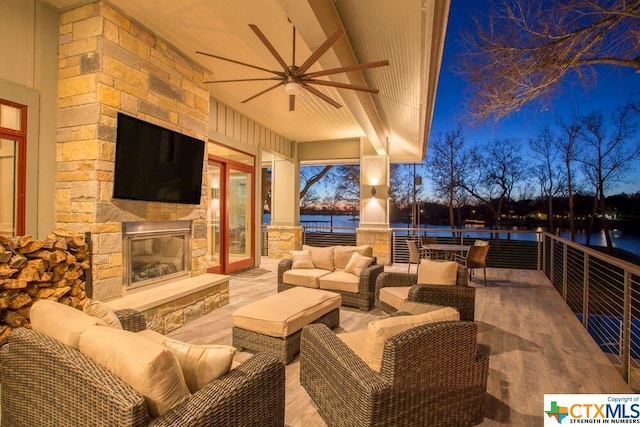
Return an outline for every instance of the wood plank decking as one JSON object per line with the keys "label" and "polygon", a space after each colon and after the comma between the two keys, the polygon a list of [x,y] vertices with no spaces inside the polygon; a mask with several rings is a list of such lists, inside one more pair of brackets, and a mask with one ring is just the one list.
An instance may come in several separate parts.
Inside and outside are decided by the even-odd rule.
{"label": "wood plank decking", "polygon": [[[483,287],[478,275],[471,283],[476,287],[476,321],[479,325],[479,343],[482,349],[490,354],[490,365],[484,426],[512,425],[517,426],[537,426],[543,424],[543,398],[545,393],[632,393],[631,390],[555,291],[542,272],[528,270],[494,269],[488,268],[487,273],[488,287]],[[277,261],[264,258],[260,268],[232,276],[230,283],[230,304],[170,333],[169,337],[197,344],[231,344],[231,313],[244,304],[276,292],[276,279]],[[308,395],[299,383],[299,364],[297,358],[286,367],[286,426],[325,426]],[[368,322],[384,314],[378,308],[366,313],[344,307],[341,311],[341,323],[336,332],[357,330],[365,327]],[[388,270],[406,271],[406,263],[384,267]],[[238,352],[236,361],[242,361],[250,357],[250,353]]]}

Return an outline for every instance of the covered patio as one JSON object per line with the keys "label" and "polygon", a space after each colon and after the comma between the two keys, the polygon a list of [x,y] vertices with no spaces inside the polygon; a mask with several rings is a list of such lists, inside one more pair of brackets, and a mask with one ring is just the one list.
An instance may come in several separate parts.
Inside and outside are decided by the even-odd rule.
{"label": "covered patio", "polygon": [[[488,287],[483,287],[480,279],[474,279],[470,285],[477,288],[475,317],[479,327],[479,342],[482,350],[490,354],[485,420],[481,425],[491,426],[504,425],[542,425],[544,415],[544,393],[632,393],[631,389],[602,352],[551,284],[542,271],[502,268],[487,268]],[[277,260],[262,257],[261,267],[230,276],[230,304],[168,334],[173,338],[200,344],[218,343],[231,345],[231,313],[241,306],[276,292]],[[286,404],[285,425],[290,426],[321,426],[325,425],[299,381],[299,364],[297,358],[286,367]],[[334,332],[348,332],[363,328],[370,321],[384,314],[378,308],[366,313],[342,307],[340,325]],[[385,271],[406,271],[406,264],[397,263],[385,267]],[[235,358],[243,361],[249,353],[239,352]]]}

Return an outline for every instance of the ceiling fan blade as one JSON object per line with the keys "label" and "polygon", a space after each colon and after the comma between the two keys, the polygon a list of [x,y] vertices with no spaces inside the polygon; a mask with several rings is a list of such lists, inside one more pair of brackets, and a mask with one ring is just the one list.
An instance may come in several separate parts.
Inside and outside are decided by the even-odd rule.
{"label": "ceiling fan blade", "polygon": [[309,85],[303,83],[303,87],[310,92],[336,108],[340,108],[342,105],[338,103],[321,92]]}
{"label": "ceiling fan blade", "polygon": [[288,70],[289,65],[287,64],[273,46],[266,37],[257,26],[253,24],[249,24],[249,26],[267,48],[272,55],[278,62],[285,71]]}
{"label": "ceiling fan blade", "polygon": [[301,75],[303,74],[342,36],[345,32],[340,28],[339,28],[321,44],[298,69],[298,74]]}
{"label": "ceiling fan blade", "polygon": [[294,95],[289,95],[289,111],[294,111],[295,107],[295,100],[296,96]]}
{"label": "ceiling fan blade", "polygon": [[245,103],[258,97],[274,89],[279,86],[283,85],[284,83],[284,81],[282,81],[248,98],[242,101],[241,102],[241,103]]}
{"label": "ceiling fan blade", "polygon": [[211,57],[229,62],[241,65],[260,70],[275,74],[277,75],[284,76],[284,73],[282,72],[271,70],[261,67],[231,59],[212,54],[199,51],[195,52],[202,55]]}
{"label": "ceiling fan blade", "polygon": [[315,77],[335,74],[342,73],[364,69],[379,67],[384,66],[389,66],[389,60],[383,60],[381,61],[360,64],[356,64],[348,66],[337,68],[321,71],[309,73],[306,74],[305,77]]}
{"label": "ceiling fan blade", "polygon": [[242,79],[220,80],[215,80],[205,81],[202,83],[218,83],[237,82],[258,81],[279,80],[281,80],[281,77],[272,77],[270,78],[256,78]]}
{"label": "ceiling fan blade", "polygon": [[362,86],[343,83],[338,82],[334,82],[323,80],[309,79],[304,82],[308,83],[321,85],[334,87],[354,90],[367,92],[372,93],[378,93],[380,89],[365,87],[367,86]]}

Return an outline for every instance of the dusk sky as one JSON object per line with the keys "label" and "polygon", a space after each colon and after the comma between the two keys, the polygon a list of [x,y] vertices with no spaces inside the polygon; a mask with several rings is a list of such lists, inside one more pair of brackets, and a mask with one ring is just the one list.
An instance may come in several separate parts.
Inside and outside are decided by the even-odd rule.
{"label": "dusk sky", "polygon": [[[462,123],[466,142],[470,145],[497,138],[519,138],[523,148],[523,156],[527,155],[526,148],[528,139],[535,137],[542,125],[547,124],[553,127],[558,115],[566,117],[577,109],[582,115],[598,110],[604,112],[606,119],[614,109],[626,102],[631,92],[639,93],[640,89],[640,75],[630,68],[620,67],[599,66],[597,86],[585,90],[577,79],[567,79],[546,107],[535,101],[527,105],[520,111],[496,123],[491,122],[479,127],[470,127]],[[489,2],[483,1],[473,2],[452,0],[443,59],[439,82],[434,115],[431,130],[431,137],[455,128],[459,115],[463,110],[465,81],[452,71],[459,48],[459,36],[462,28],[472,28],[471,16],[477,16]],[[634,168],[633,183],[622,185],[609,193],[634,192],[640,191],[640,160]]]}

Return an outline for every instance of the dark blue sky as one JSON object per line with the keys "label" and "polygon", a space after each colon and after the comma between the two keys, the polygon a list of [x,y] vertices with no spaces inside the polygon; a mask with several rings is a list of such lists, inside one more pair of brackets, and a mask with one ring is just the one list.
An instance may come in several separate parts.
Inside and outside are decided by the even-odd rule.
{"label": "dark blue sky", "polygon": [[[541,102],[531,102],[514,114],[495,123],[490,122],[478,127],[469,126],[462,122],[467,144],[474,144],[497,138],[519,138],[523,148],[523,155],[526,155],[526,146],[529,138],[535,137],[542,125],[547,124],[553,126],[558,115],[566,117],[576,109],[583,115],[598,110],[603,112],[607,118],[614,109],[626,102],[630,93],[640,91],[640,75],[630,68],[622,67],[597,66],[598,80],[596,86],[585,90],[573,75],[564,81],[557,93],[543,106]],[[465,81],[453,72],[452,67],[460,50],[459,45],[461,28],[473,28],[470,16],[476,16],[490,3],[486,1],[470,1],[452,0],[442,65],[431,132],[431,136],[454,129],[464,108]],[[635,182],[619,186],[609,194],[640,191],[640,172],[636,172],[632,178]],[[635,171],[640,171],[640,162],[636,163]]]}

